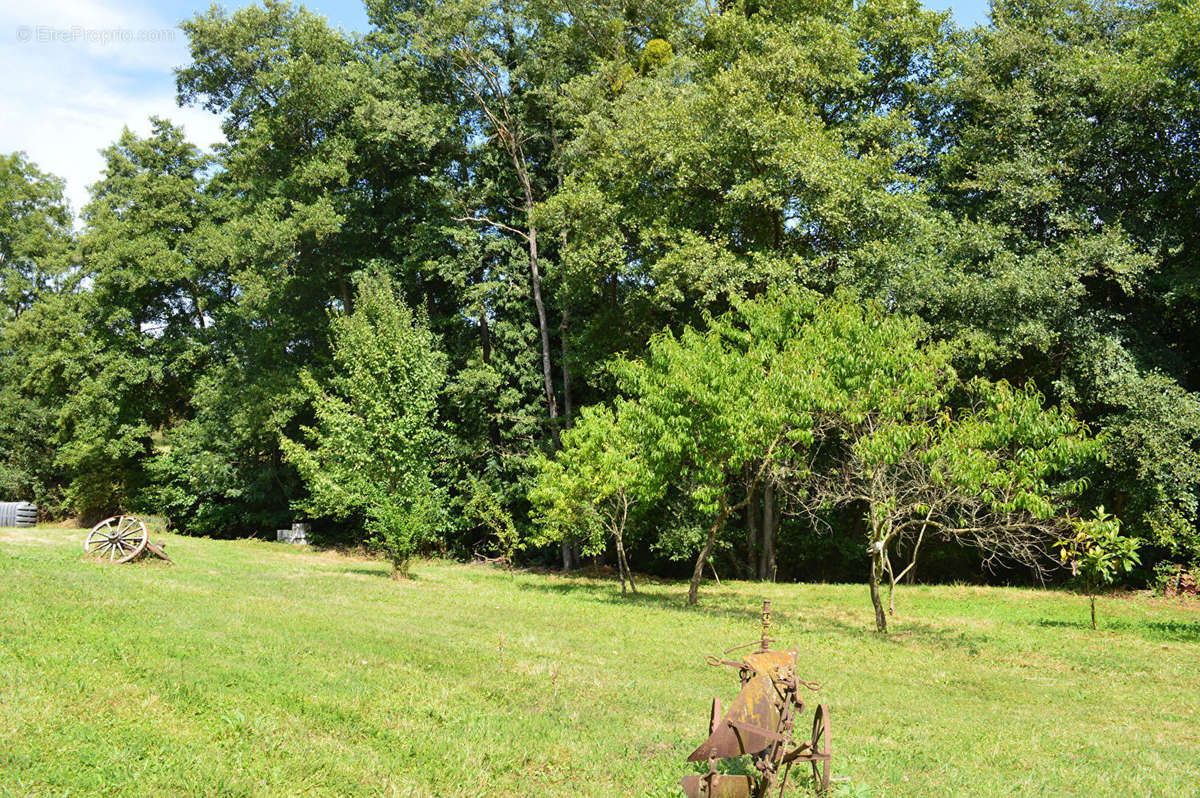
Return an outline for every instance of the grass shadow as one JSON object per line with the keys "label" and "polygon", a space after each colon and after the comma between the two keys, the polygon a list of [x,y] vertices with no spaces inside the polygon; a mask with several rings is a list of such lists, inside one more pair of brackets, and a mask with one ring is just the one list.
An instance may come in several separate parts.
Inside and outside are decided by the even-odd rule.
{"label": "grass shadow", "polygon": [[422,579],[419,575],[411,571],[407,575],[397,578],[393,578],[391,569],[387,565],[379,568],[363,567],[355,567],[339,568],[328,573],[335,574],[381,578],[393,581],[400,585],[420,583]]}
{"label": "grass shadow", "polygon": [[[1200,642],[1200,621],[1168,621],[1112,619],[1099,618],[1099,631],[1117,631],[1131,633],[1146,640],[1159,641],[1164,640],[1182,642]],[[1035,621],[1036,625],[1046,628],[1062,628],[1075,629],[1087,632],[1092,631],[1090,622],[1086,620],[1070,621],[1042,618]]]}
{"label": "grass shadow", "polygon": [[[611,605],[652,607],[680,612],[694,612],[728,617],[737,620],[744,620],[756,623],[761,617],[761,602],[756,602],[742,608],[720,604],[720,597],[702,597],[697,605],[687,605],[686,589],[682,587],[678,595],[665,593],[640,591],[621,597],[619,584],[603,582],[587,576],[557,575],[556,581],[518,582],[519,589],[562,595],[582,596],[590,600]],[[640,581],[638,585],[675,585],[673,582]]]}
{"label": "grass shadow", "polygon": [[[702,594],[698,604],[690,606],[686,603],[686,586],[666,580],[648,581],[644,584],[678,587],[679,593],[643,592],[621,596],[619,586],[585,576],[558,574],[554,581],[519,582],[519,589],[575,597],[612,606],[642,607],[728,619],[745,625],[748,637],[758,630],[761,616],[760,599],[744,600],[746,591]],[[857,640],[870,639],[897,646],[916,643],[947,651],[965,651],[973,654],[982,650],[992,640],[987,634],[965,630],[957,626],[941,627],[919,620],[898,617],[890,634],[880,635],[875,631],[869,604],[864,597],[862,622],[841,617],[835,612],[801,606],[783,607],[774,601],[772,610],[776,621],[785,620],[799,631],[828,633]]]}
{"label": "grass shadow", "polygon": [[[351,568],[339,569],[341,573],[386,578],[391,578],[391,572],[387,567],[378,569],[372,568]],[[417,577],[411,574],[406,578],[410,581],[416,581]]]}

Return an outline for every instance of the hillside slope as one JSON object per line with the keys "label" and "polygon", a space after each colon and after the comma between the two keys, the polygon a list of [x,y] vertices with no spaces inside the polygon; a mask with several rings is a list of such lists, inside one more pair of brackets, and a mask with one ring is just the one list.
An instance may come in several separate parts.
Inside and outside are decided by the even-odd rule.
{"label": "hillside slope", "polygon": [[164,537],[177,564],[105,565],[82,559],[79,531],[0,529],[0,795],[125,795],[674,796],[688,753],[704,738],[711,695],[734,696],[735,674],[706,666],[702,656],[754,639],[761,598],[774,599],[777,639],[801,646],[801,677],[822,682],[819,699],[831,706],[837,792],[856,796],[1200,796],[1200,604],[1117,598],[1100,601],[1101,631],[1089,630],[1085,598],[1057,592],[947,586],[901,588],[894,633],[885,640],[873,635],[866,588],[855,585],[706,584],[699,609],[687,610],[680,584],[647,584],[639,597],[624,602],[611,582],[522,573],[438,562],[417,563],[412,582],[391,582],[383,562],[269,543]]}

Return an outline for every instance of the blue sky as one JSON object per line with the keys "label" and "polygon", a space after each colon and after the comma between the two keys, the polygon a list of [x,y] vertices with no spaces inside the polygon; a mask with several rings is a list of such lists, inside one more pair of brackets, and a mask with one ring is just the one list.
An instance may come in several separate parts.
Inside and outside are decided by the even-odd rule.
{"label": "blue sky", "polygon": [[[113,0],[38,0],[37,4],[0,0],[0,73],[8,77],[0,97],[0,154],[23,149],[40,168],[65,178],[70,205],[77,213],[86,201],[88,186],[100,178],[104,162],[98,151],[112,143],[126,126],[141,134],[148,133],[150,115],[164,116],[183,126],[190,139],[206,148],[221,137],[217,118],[199,108],[177,107],[172,69],[188,61],[186,40],[177,23],[210,6],[202,0],[165,0],[156,3]],[[353,31],[365,31],[368,22],[362,0],[306,0],[305,6],[327,17],[333,25]],[[986,20],[987,0],[926,0],[928,7],[951,11],[961,26]],[[225,7],[233,10],[250,2],[222,2]]]}

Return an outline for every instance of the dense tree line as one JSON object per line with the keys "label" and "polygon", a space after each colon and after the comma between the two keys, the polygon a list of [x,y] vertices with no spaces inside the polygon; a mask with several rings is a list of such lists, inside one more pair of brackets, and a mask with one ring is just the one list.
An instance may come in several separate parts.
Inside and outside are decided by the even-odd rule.
{"label": "dense tree line", "polygon": [[[120,509],[160,514],[185,534],[259,536],[303,514],[329,539],[379,541],[400,568],[412,547],[547,558],[552,544],[570,566],[582,552],[609,553],[625,582],[635,570],[673,570],[679,558],[748,578],[897,577],[886,554],[930,527],[868,508],[927,507],[947,539],[968,519],[995,525],[1108,506],[1126,534],[1149,542],[1144,562],[1200,562],[1200,19],[1193,3],[1080,0],[1000,0],[986,25],[964,31],[914,0],[685,3],[668,0],[368,0],[370,32],[351,36],[300,7],[272,1],[230,13],[216,7],[183,23],[193,59],[177,71],[179,101],[220,114],[226,139],[208,156],[166,119],[114,143],[76,229],[57,180],[17,153],[0,162],[0,498],[35,500],[46,514],[93,519]],[[846,334],[857,311],[901,326],[845,339],[845,355],[878,364],[916,404],[888,415],[888,399],[855,411],[866,389],[851,375],[810,384],[771,382],[784,363],[829,364],[798,344],[824,323]],[[957,574],[999,549],[946,547],[929,540],[926,573]],[[962,452],[1009,452],[985,475]],[[812,329],[769,321],[793,302]],[[894,435],[886,441],[864,419],[886,419]],[[1070,457],[1043,430],[1077,441]],[[848,397],[817,408],[820,391]]]}

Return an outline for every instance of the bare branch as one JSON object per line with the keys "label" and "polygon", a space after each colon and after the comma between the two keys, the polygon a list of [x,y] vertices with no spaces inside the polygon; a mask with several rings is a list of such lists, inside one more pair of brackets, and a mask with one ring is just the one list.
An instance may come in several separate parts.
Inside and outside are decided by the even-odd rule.
{"label": "bare branch", "polygon": [[489,218],[485,216],[465,216],[461,217],[453,217],[453,221],[483,224],[507,231],[517,235],[528,242],[530,237],[526,232],[506,224]]}

